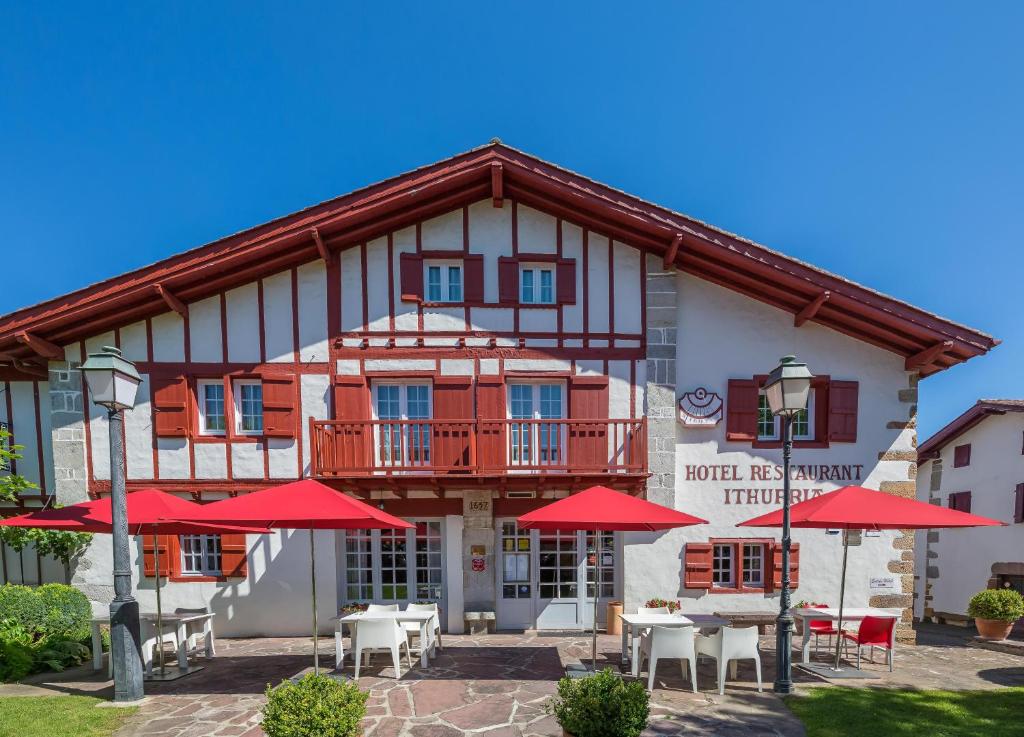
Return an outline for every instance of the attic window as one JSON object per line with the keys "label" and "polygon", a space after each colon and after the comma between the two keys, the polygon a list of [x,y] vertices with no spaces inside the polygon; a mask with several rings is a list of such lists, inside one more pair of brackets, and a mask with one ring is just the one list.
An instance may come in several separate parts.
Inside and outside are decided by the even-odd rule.
{"label": "attic window", "polygon": [[967,444],[959,445],[954,448],[954,468],[966,467],[970,465],[971,457],[971,444]]}

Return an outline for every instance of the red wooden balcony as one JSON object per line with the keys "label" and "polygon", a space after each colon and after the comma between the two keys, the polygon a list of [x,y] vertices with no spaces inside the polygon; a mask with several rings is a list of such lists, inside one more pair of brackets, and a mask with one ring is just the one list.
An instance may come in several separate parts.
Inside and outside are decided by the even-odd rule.
{"label": "red wooden balcony", "polygon": [[403,486],[436,486],[439,479],[490,478],[527,482],[538,477],[618,477],[629,486],[647,475],[647,443],[646,418],[633,419],[481,420],[422,420],[310,421],[312,475],[316,478],[346,480],[388,478],[388,483]]}

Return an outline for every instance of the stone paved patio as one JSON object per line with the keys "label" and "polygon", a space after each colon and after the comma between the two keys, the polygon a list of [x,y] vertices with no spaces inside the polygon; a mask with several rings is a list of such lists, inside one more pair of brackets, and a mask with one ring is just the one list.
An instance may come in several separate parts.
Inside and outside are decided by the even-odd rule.
{"label": "stone paved patio", "polygon": [[[380,658],[361,674],[359,685],[370,692],[365,730],[367,737],[454,737],[463,734],[497,737],[560,736],[560,726],[543,710],[565,665],[589,653],[588,636],[530,633],[445,637],[444,648],[425,671],[416,664],[399,682],[390,677],[393,669]],[[217,656],[203,671],[172,683],[147,683],[148,699],[118,737],[170,736],[177,737],[263,735],[258,725],[264,687],[309,667],[311,641],[305,638],[220,640]],[[728,683],[725,696],[717,695],[712,663],[701,664],[698,671],[699,694],[692,694],[675,665],[662,664],[652,699],[652,718],[646,735],[803,736],[803,728],[771,691],[773,641],[762,642],[766,692],[757,693],[752,665],[740,665],[737,679]],[[881,676],[879,680],[846,682],[857,686],[982,689],[1024,684],[1024,658],[965,646],[969,633],[950,628],[927,627],[920,632],[920,645],[897,648],[895,673],[889,674],[882,663],[864,666]],[[110,694],[110,682],[92,677],[0,688],[0,694],[53,692]],[[619,637],[599,637],[599,660],[618,666]],[[796,675],[800,689],[826,684],[797,670]],[[321,640],[322,666],[333,662],[333,641]]]}

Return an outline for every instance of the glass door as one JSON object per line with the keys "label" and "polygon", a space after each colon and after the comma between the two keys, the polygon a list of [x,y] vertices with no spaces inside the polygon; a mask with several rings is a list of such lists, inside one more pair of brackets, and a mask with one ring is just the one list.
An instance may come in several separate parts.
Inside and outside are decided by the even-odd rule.
{"label": "glass door", "polygon": [[523,421],[510,423],[508,465],[529,468],[564,465],[565,432],[564,424],[560,422],[565,416],[564,393],[562,383],[511,383],[509,387],[509,419]]}
{"label": "glass door", "polygon": [[505,520],[498,523],[498,541],[497,590],[496,623],[497,629],[526,629],[534,627],[534,605],[533,601],[535,590],[533,579],[534,562],[533,532],[519,529],[514,521]]}
{"label": "glass door", "polygon": [[581,617],[580,606],[582,563],[580,553],[580,532],[538,532],[538,572],[537,629],[579,629]]}

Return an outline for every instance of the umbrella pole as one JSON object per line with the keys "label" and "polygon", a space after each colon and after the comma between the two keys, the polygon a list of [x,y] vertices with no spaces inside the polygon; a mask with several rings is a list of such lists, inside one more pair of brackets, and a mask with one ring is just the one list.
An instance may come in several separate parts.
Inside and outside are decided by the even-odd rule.
{"label": "umbrella pole", "polygon": [[594,536],[595,563],[594,568],[595,582],[594,580],[595,590],[593,616],[592,649],[592,672],[596,673],[596,660],[597,638],[598,616],[598,607],[600,596],[600,588],[598,560],[599,550],[600,531],[595,531]]}
{"label": "umbrella pole", "polygon": [[845,591],[845,585],[847,565],[848,543],[848,530],[844,530],[843,535],[843,555],[840,596],[838,620],[836,628],[837,632],[836,639],[834,670],[840,670],[840,649],[842,641],[842,622]]}
{"label": "umbrella pole", "polygon": [[314,674],[319,676],[318,639],[318,623],[316,593],[316,576],[314,546],[314,531],[311,526],[309,532],[311,575],[312,609],[313,639],[314,661]]}
{"label": "umbrella pole", "polygon": [[157,610],[157,631],[158,636],[157,640],[158,660],[160,677],[165,675],[165,666],[163,644],[163,626],[161,600],[161,583],[159,542],[158,535],[153,533],[154,553],[155,577],[156,608]]}

